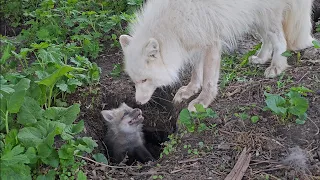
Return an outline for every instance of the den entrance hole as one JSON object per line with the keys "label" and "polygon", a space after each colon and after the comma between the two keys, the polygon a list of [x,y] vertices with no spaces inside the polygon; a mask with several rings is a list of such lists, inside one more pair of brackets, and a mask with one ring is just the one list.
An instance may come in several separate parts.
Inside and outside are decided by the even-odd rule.
{"label": "den entrance hole", "polygon": [[[150,102],[144,105],[137,105],[134,98],[134,89],[127,89],[120,93],[130,92],[130,94],[126,94],[125,96],[116,94],[114,91],[110,91],[109,88],[106,88],[105,95],[101,98],[105,105],[103,109],[107,110],[108,109],[117,108],[123,101],[129,106],[133,108],[140,108],[142,111],[145,119],[143,123],[143,131],[145,142],[145,146],[155,159],[159,159],[161,153],[163,149],[163,143],[169,140],[168,136],[176,131],[176,123],[178,116],[177,111],[172,103],[172,89],[168,88],[164,89],[157,89],[154,94]],[[106,123],[103,123],[104,126],[103,131],[100,135],[99,139],[103,141],[108,127]],[[103,153],[108,159],[108,151],[107,146],[103,145],[103,148],[100,148],[101,153]],[[136,161],[134,159],[129,159],[128,162]],[[100,118],[103,122],[103,118]]]}

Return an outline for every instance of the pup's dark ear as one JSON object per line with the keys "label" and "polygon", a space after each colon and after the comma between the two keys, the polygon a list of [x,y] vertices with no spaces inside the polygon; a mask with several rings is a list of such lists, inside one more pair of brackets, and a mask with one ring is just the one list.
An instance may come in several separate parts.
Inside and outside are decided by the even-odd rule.
{"label": "pup's dark ear", "polygon": [[114,121],[115,118],[114,115],[113,111],[108,110],[104,110],[102,111],[101,112],[101,113],[103,117],[107,122],[111,122]]}
{"label": "pup's dark ear", "polygon": [[145,49],[145,51],[148,57],[155,58],[159,55],[160,49],[160,48],[159,44],[157,40],[153,38],[150,38],[148,43]]}
{"label": "pup's dark ear", "polygon": [[119,38],[120,46],[121,44],[122,49],[124,49],[129,45],[132,38],[131,36],[127,35],[121,35]]}

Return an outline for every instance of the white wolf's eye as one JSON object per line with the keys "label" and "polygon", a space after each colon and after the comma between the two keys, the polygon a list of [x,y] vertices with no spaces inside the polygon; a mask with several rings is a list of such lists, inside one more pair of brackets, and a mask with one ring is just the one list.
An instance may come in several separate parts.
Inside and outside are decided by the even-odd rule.
{"label": "white wolf's eye", "polygon": [[148,80],[146,79],[145,79],[140,82],[144,83]]}

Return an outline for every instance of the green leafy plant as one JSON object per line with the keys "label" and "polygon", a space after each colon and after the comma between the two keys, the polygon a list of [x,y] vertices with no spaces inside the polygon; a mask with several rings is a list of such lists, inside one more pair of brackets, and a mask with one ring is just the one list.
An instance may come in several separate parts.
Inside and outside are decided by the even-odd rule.
{"label": "green leafy plant", "polygon": [[[76,154],[90,153],[98,145],[90,138],[86,137],[76,138],[77,134],[83,131],[84,125],[84,121],[79,121],[78,123],[74,123],[80,110],[80,105],[75,104],[67,108],[59,107],[50,107],[44,110],[37,100],[29,96],[31,88],[29,79],[23,78],[14,85],[8,85],[5,79],[0,80],[3,84],[1,91],[1,120],[4,119],[0,126],[1,136],[2,137],[0,150],[1,158],[1,179],[9,179],[13,177],[20,179],[31,179],[32,176],[54,176],[58,174],[54,171],[51,171],[47,174],[31,174],[32,170],[38,168],[43,165],[53,168],[59,168],[59,172],[67,169],[71,170],[76,163],[75,158]],[[62,146],[58,147],[55,144],[55,138],[60,138]],[[5,128],[5,133],[1,130]],[[79,170],[79,164],[76,168]]]}
{"label": "green leafy plant", "polygon": [[265,92],[266,99],[265,101],[267,105],[264,109],[265,110],[269,110],[271,111],[279,117],[282,122],[294,119],[297,124],[304,124],[307,118],[307,116],[306,112],[309,106],[308,100],[302,96],[299,92],[297,92],[296,88],[292,88],[284,97],[278,94],[270,94]]}
{"label": "green leafy plant", "polygon": [[208,129],[207,125],[202,122],[204,119],[209,118],[216,118],[218,117],[216,113],[210,108],[203,108],[203,106],[199,104],[197,105],[195,105],[196,111],[197,112],[189,112],[188,109],[183,109],[180,113],[178,123],[181,125],[185,126],[189,133],[190,132],[194,132],[196,131],[201,132]]}
{"label": "green leafy plant", "polygon": [[[133,11],[142,5],[142,0],[129,0],[109,1],[91,0],[93,1],[79,0],[56,1],[52,0],[16,0],[8,1],[0,0],[0,14],[4,21],[14,27],[21,29],[15,37],[7,37],[0,35],[0,117],[0,179],[87,179],[81,168],[86,163],[79,158],[90,153],[97,145],[91,137],[83,137],[84,121],[76,119],[80,111],[80,104],[75,104],[68,106],[65,100],[67,95],[75,92],[78,87],[94,85],[100,80],[101,69],[92,60],[98,57],[103,48],[106,41],[112,41],[111,45],[119,45],[116,38],[126,31],[125,27],[126,23],[134,19]],[[101,154],[96,154],[92,157],[99,162],[108,163],[105,157]]]}

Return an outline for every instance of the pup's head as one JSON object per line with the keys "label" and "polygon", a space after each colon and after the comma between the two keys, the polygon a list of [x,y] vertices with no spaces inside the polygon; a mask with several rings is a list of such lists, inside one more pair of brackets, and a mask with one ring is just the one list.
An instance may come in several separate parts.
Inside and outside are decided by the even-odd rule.
{"label": "pup's head", "polygon": [[101,111],[101,113],[103,117],[111,127],[112,130],[121,131],[121,132],[130,133],[140,132],[142,127],[142,123],[144,119],[142,115],[142,111],[138,108],[134,109],[128,106],[124,103],[122,103],[118,108],[110,110],[105,110]]}
{"label": "pup's head", "polygon": [[136,92],[135,97],[138,104],[144,104],[148,102],[156,88],[172,84],[174,80],[163,62],[160,46],[159,42],[155,39],[151,38],[146,41],[132,37],[128,35],[121,35],[119,40],[123,51],[125,60],[125,71],[130,77],[135,84]]}

